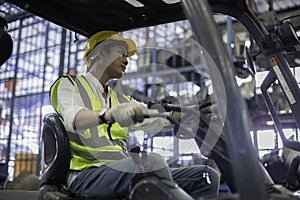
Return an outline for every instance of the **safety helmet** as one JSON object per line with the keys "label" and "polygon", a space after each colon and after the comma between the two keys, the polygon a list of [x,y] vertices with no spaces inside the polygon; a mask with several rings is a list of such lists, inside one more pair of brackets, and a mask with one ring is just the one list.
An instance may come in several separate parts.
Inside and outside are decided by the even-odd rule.
{"label": "safety helmet", "polygon": [[117,32],[108,30],[104,30],[106,31],[102,31],[98,32],[91,37],[90,38],[87,42],[85,47],[84,60],[85,63],[89,68],[90,64],[87,58],[88,54],[101,42],[106,41],[104,40],[120,41],[124,42],[127,44],[128,48],[128,53],[127,51],[128,57],[133,56],[136,52],[136,45],[134,41],[128,38],[124,38],[122,35]]}

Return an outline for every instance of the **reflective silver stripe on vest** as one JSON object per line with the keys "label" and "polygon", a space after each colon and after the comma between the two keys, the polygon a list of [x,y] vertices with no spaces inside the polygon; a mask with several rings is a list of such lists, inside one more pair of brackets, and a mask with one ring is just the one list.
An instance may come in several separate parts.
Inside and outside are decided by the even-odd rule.
{"label": "reflective silver stripe on vest", "polygon": [[[93,127],[88,130],[90,130],[91,138],[88,139],[82,138],[77,134],[67,134],[71,136],[70,140],[82,145],[82,144],[95,148],[105,146],[109,146],[114,145],[111,141],[104,136],[100,137],[98,135],[98,131],[97,127]],[[93,110],[92,104],[89,96],[87,92],[82,84],[78,78],[75,78],[75,82],[79,90],[81,96],[85,105],[88,109]],[[89,84],[87,80],[82,76],[88,84]]]}
{"label": "reflective silver stripe on vest", "polygon": [[[82,98],[85,105],[88,109],[93,110],[92,104],[90,100],[89,96],[84,87],[81,83],[77,77],[75,78],[75,82],[79,90],[80,94],[80,95]],[[94,127],[90,128],[91,137],[94,139],[96,139],[97,135],[98,136],[97,132],[98,133],[97,127]]]}
{"label": "reflective silver stripe on vest", "polygon": [[115,144],[113,143],[104,136],[100,137],[91,138],[85,139],[87,138],[80,137],[80,135],[68,131],[67,133],[69,140],[83,146],[86,146],[94,148],[102,147],[107,146],[111,146]]}
{"label": "reflective silver stripe on vest", "polygon": [[90,155],[83,155],[74,151],[72,151],[72,154],[80,157],[90,161],[101,160],[119,160],[128,157],[128,154],[127,154],[123,152],[98,152],[94,154],[89,156]]}
{"label": "reflective silver stripe on vest", "polygon": [[128,99],[126,99],[124,95],[118,92],[116,92],[117,96],[118,99],[120,103],[128,103],[129,102]]}

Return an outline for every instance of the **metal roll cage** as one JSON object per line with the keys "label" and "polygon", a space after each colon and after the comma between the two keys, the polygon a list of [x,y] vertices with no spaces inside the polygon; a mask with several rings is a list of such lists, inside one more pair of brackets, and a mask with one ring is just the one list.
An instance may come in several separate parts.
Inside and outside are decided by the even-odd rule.
{"label": "metal roll cage", "polygon": [[[265,187],[261,169],[258,165],[256,155],[249,136],[249,125],[247,119],[247,112],[239,90],[235,81],[233,67],[228,54],[225,48],[222,44],[221,37],[216,37],[218,33],[212,17],[212,13],[221,13],[233,17],[243,24],[255,41],[267,60],[271,70],[262,85],[262,91],[266,100],[266,103],[276,127],[285,145],[299,151],[300,146],[298,142],[293,142],[286,139],[284,135],[279,121],[273,105],[267,92],[267,88],[271,86],[277,79],[287,98],[296,122],[299,128],[300,120],[300,91],[297,83],[289,67],[289,65],[281,53],[282,48],[282,44],[279,38],[274,34],[269,32],[256,15],[251,12],[244,1],[240,1],[212,0],[208,1],[204,0],[182,0],[182,5],[186,15],[199,42],[208,52],[216,64],[222,78],[226,93],[226,100],[220,98],[220,91],[216,88],[216,100],[220,108],[227,106],[227,111],[224,115],[226,124],[225,128],[228,135],[228,149],[233,164],[234,178],[241,199],[266,199]],[[212,80],[214,83],[214,78],[212,75]]]}
{"label": "metal roll cage", "polygon": [[[164,19],[163,23],[184,19],[184,15],[190,21],[192,29],[198,41],[206,50],[213,59],[222,78],[226,93],[226,99],[222,99],[221,91],[217,87],[213,89],[216,96],[216,102],[221,111],[225,120],[225,130],[228,135],[228,150],[233,164],[234,178],[240,198],[244,200],[262,200],[267,198],[264,183],[262,170],[257,161],[257,157],[251,141],[249,133],[250,131],[247,116],[247,110],[238,87],[235,80],[235,74],[233,70],[233,65],[220,37],[215,37],[219,35],[213,17],[213,13],[221,13],[232,17],[238,20],[248,31],[267,60],[268,65],[271,69],[264,81],[261,88],[272,118],[285,146],[300,151],[299,142],[292,142],[286,139],[284,135],[276,112],[269,96],[266,90],[276,81],[278,81],[288,101],[297,125],[300,126],[300,91],[297,82],[290,69],[289,65],[281,53],[282,47],[282,42],[276,34],[270,33],[254,13],[249,10],[245,0],[181,0],[180,2],[168,7],[179,13],[173,13],[173,18]],[[87,36],[96,30],[87,26],[75,27],[74,23],[64,23],[66,20],[50,16],[47,17],[47,12],[43,12],[42,8],[46,7],[46,2],[36,1],[27,1],[6,0],[12,3],[31,12],[41,16],[48,20],[61,25],[69,29]],[[121,27],[118,31],[132,29],[136,27],[140,27],[145,24],[137,18],[136,26],[128,27]],[[222,112],[222,107],[227,107],[227,112]],[[116,1],[103,1],[110,5],[111,2],[116,3]],[[211,76],[213,83],[217,80],[213,75]],[[147,5],[150,1],[139,0]],[[120,5],[123,3],[117,0]],[[72,12],[72,14],[77,14],[77,12]],[[146,25],[150,25],[148,20]],[[102,26],[100,29],[107,28]],[[53,1],[53,4],[59,2]],[[155,21],[156,24],[161,21]],[[33,8],[36,4],[37,8]],[[90,28],[90,32],[86,31]]]}

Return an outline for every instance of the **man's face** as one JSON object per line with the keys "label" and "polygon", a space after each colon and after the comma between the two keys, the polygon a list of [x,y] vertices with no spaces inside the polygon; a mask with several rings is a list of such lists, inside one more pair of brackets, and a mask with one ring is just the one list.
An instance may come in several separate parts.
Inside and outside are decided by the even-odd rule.
{"label": "man's face", "polygon": [[106,70],[105,69],[105,74],[109,76],[111,78],[121,78],[126,69],[126,67],[128,63],[127,57],[127,53],[126,48],[122,45],[116,45],[112,47],[111,47],[110,51],[106,51],[105,55],[106,59],[107,66],[108,66]]}

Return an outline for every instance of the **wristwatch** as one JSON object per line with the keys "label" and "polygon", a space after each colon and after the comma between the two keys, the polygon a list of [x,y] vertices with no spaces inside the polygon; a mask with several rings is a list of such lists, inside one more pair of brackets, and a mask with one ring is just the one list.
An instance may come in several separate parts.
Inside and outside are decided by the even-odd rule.
{"label": "wristwatch", "polygon": [[107,108],[103,108],[99,113],[99,119],[100,119],[102,123],[109,123],[105,118],[105,113],[107,110]]}

